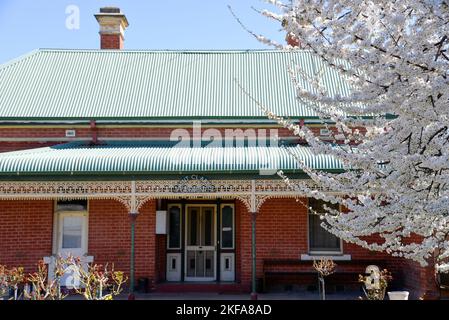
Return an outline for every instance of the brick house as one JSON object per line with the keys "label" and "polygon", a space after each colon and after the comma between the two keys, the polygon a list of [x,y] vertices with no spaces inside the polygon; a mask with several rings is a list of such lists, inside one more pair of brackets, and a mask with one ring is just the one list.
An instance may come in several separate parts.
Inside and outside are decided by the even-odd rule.
{"label": "brick house", "polygon": [[[297,100],[286,68],[293,63],[298,63],[314,72],[324,67],[310,52],[244,51],[124,51],[124,33],[129,21],[117,8],[103,8],[96,17],[100,25],[101,50],[63,50],[41,49],[0,66],[0,264],[25,267],[28,272],[34,271],[38,260],[43,259],[51,265],[55,255],[72,253],[81,256],[87,262],[104,263],[111,262],[129,275],[131,292],[140,278],[149,279],[158,291],[230,291],[253,292],[275,288],[310,287],[317,284],[311,261],[323,256],[336,260],[335,290],[345,290],[370,263],[391,270],[395,279],[391,287],[410,290],[413,297],[437,294],[432,267],[424,268],[413,262],[366,250],[338,239],[321,228],[319,218],[308,213],[308,206],[320,211],[324,204],[291,191],[274,173],[281,168],[293,181],[316,187],[300,169],[286,148],[315,168],[327,171],[343,170],[338,161],[326,155],[317,156],[310,153],[302,141],[266,118],[252,97],[278,114],[290,117],[311,128],[324,140],[328,134],[313,112]],[[336,93],[349,87],[331,69],[322,73],[324,83]]]}

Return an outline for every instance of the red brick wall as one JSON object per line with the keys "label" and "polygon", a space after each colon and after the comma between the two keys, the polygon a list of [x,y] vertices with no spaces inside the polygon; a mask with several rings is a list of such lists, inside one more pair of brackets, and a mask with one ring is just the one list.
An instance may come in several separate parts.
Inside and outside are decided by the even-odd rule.
{"label": "red brick wall", "polygon": [[[294,199],[269,199],[262,207],[258,215],[256,226],[257,268],[257,277],[262,277],[262,267],[263,259],[273,258],[282,259],[299,259],[300,253],[305,253],[307,250],[307,220],[306,209],[301,207]],[[249,288],[251,281],[251,216],[246,207],[239,200],[237,203],[237,210],[240,221],[240,230],[241,234],[238,240],[240,255],[241,281],[243,285]]]}
{"label": "red brick wall", "polygon": [[136,251],[135,259],[136,273],[136,280],[140,277],[148,277],[153,280],[156,280],[156,262],[155,258],[156,242],[155,228],[156,222],[156,200],[151,200],[144,204],[140,210],[139,216],[136,223],[135,247]]}
{"label": "red brick wall", "polygon": [[[269,199],[263,204],[258,215],[256,225],[257,269],[257,277],[261,278],[263,274],[263,259],[299,259],[301,254],[308,253],[307,209],[294,199]],[[343,243],[344,254],[350,254],[352,259],[350,263],[338,265],[338,261],[336,261],[339,270],[364,273],[367,259],[381,268],[386,268],[393,273],[394,279],[389,289],[410,289],[414,298],[420,296],[427,292],[428,296],[434,294],[436,290],[432,274],[433,268],[424,269],[417,264],[401,258],[396,258],[381,252],[373,252],[353,244]],[[237,279],[241,280],[242,285],[249,290],[251,283],[251,216],[246,207],[239,200],[236,207],[237,215],[240,226],[237,232]],[[287,271],[312,270],[311,263],[306,265],[283,266],[279,265],[270,267],[270,269]],[[305,202],[305,198],[300,200]],[[376,240],[373,236],[371,240]],[[364,261],[359,263],[356,261]]]}
{"label": "red brick wall", "polygon": [[30,201],[23,200],[19,201],[0,201],[0,216],[1,220],[0,227],[0,263],[9,267],[16,267],[23,266],[26,273],[36,271],[38,261],[52,254],[53,214],[53,201]]}
{"label": "red brick wall", "polygon": [[[55,127],[23,126],[19,127],[0,127],[0,138],[25,138],[29,137],[54,138],[65,138],[65,130],[72,129],[76,130],[76,137],[81,138],[91,138],[93,130],[89,126],[77,127],[68,126],[64,127],[59,126]],[[99,137],[160,137],[169,138],[173,131],[181,128],[159,127],[150,126],[134,127],[118,126],[114,127],[97,125],[96,130]],[[292,133],[287,129],[275,126],[271,128],[250,129],[252,128],[240,128],[244,131],[249,130],[255,130],[256,135],[260,129],[269,135],[271,129],[277,130],[280,136],[292,136]],[[221,128],[218,126],[212,128],[217,130],[224,136],[227,130],[239,130],[239,128]],[[186,126],[184,129],[188,131],[190,135],[193,135],[192,126]],[[312,127],[311,130],[318,135],[320,131],[320,127]],[[202,133],[210,129],[204,125],[201,129]]]}
{"label": "red brick wall", "polygon": [[[0,201],[0,214],[2,222],[0,226],[0,263],[9,266],[24,266],[27,272],[35,271],[37,262],[44,257],[52,255],[53,217],[53,201],[49,200],[43,201]],[[89,238],[88,253],[94,256],[94,261],[99,264],[114,263],[116,269],[125,271],[129,275],[130,255],[130,219],[124,206],[119,202],[112,200],[91,200],[89,204]],[[136,222],[135,243],[135,260],[136,280],[140,277],[148,277],[154,280],[156,276],[155,267],[155,201],[150,201],[142,207]]]}
{"label": "red brick wall", "polygon": [[0,145],[0,153],[3,152],[7,152],[23,150],[38,148],[50,146],[60,144],[65,142],[11,142],[1,142]]}
{"label": "red brick wall", "polygon": [[413,299],[434,299],[439,297],[439,294],[435,276],[434,266],[422,267],[416,262],[404,259],[402,266],[405,274],[404,279],[404,286],[411,291],[410,298]]}
{"label": "red brick wall", "polygon": [[[0,127],[0,139],[7,139],[0,142],[0,152],[4,152],[49,146],[72,141],[64,136],[67,129],[76,129],[76,138],[81,138],[87,140],[91,139],[94,131],[89,126],[75,127],[68,126],[64,127],[59,126],[55,127],[41,127],[37,126],[13,127]],[[139,127],[131,127],[121,126],[113,127],[98,126],[95,130],[100,141],[103,138],[127,138],[131,139],[148,138],[169,139],[172,133],[175,128],[162,128],[145,126]],[[288,130],[283,128],[273,127],[272,129],[278,130],[279,137],[290,137],[294,135]],[[235,130],[239,130],[235,128],[217,128],[224,137],[227,129]],[[320,128],[313,127],[312,131],[319,135]],[[270,128],[266,128],[265,131],[268,139],[270,133]],[[193,136],[191,127],[184,128]],[[27,141],[26,138],[39,139],[38,141]],[[18,138],[25,141],[6,141],[9,139],[13,140]],[[209,128],[203,127],[201,131],[204,133]],[[243,132],[248,129],[242,128]],[[62,139],[57,141],[54,139]]]}
{"label": "red brick wall", "polygon": [[[94,262],[99,264],[114,263],[116,270],[121,270],[129,275],[130,265],[130,241],[131,237],[130,228],[130,219],[127,211],[121,203],[111,200],[92,200],[89,204],[89,255],[94,256]],[[154,280],[156,275],[155,272],[155,201],[148,201],[141,209],[138,217],[136,221],[135,234],[135,274],[136,280],[140,277],[147,277]]]}
{"label": "red brick wall", "polygon": [[123,39],[120,35],[106,34],[101,34],[101,49],[116,49],[116,50],[125,48],[124,47],[124,43]]}
{"label": "red brick wall", "polygon": [[241,283],[242,281],[242,271],[241,267],[242,267],[241,261],[242,257],[242,249],[241,245],[242,241],[242,229],[241,224],[242,218],[242,214],[247,214],[246,209],[241,201],[236,200],[235,203],[235,260],[235,278],[236,282]]}
{"label": "red brick wall", "polygon": [[69,126],[65,127],[38,127],[27,126],[25,127],[0,127],[0,138],[28,138],[30,137],[35,138],[39,137],[46,138],[65,138],[65,131],[68,129],[75,129],[77,137],[91,137],[91,132],[90,128],[74,128]]}
{"label": "red brick wall", "polygon": [[[53,214],[53,201],[46,201],[0,201],[0,213],[2,220],[0,227],[0,264],[11,266],[24,266],[27,272],[35,271],[37,261],[52,254]],[[257,219],[257,278],[262,277],[262,259],[299,259],[301,253],[307,253],[307,210],[294,199],[270,199],[262,206]],[[89,241],[88,254],[93,255],[96,263],[114,263],[117,270],[122,270],[129,274],[130,254],[130,219],[127,211],[121,203],[113,200],[92,200],[89,204]],[[361,272],[365,266],[358,265],[357,260],[372,260],[381,267],[385,267],[397,274],[401,283],[395,289],[409,289],[413,298],[434,296],[437,292],[434,279],[433,267],[423,268],[414,262],[389,256],[383,253],[373,253],[356,245],[344,243],[344,254],[351,254],[353,263],[343,267],[349,270]],[[136,253],[135,258],[136,280],[140,277],[147,277],[156,281],[165,277],[165,236],[155,236],[155,215],[156,205],[155,201],[149,201],[141,209],[136,222]],[[251,217],[247,209],[240,201],[236,201],[236,279],[246,290],[250,290],[251,278]],[[293,267],[277,266],[277,270],[288,270]],[[311,269],[310,265],[302,267]]]}

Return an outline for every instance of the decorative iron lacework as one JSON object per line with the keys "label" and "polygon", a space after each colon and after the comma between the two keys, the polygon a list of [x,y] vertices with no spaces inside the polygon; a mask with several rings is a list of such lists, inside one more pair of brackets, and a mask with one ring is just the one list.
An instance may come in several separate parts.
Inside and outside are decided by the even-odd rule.
{"label": "decorative iron lacework", "polygon": [[196,175],[189,175],[191,176],[186,176],[179,180],[178,182],[172,189],[173,192],[186,193],[208,193],[215,192],[215,186],[206,178],[202,176]]}
{"label": "decorative iron lacework", "polygon": [[[200,193],[204,194],[221,193],[240,193],[251,192],[251,180],[221,180],[215,181],[211,180],[208,185],[209,190],[213,189],[213,192],[198,192],[196,191],[201,188],[201,183],[197,183],[190,181],[188,185],[192,186],[192,189],[197,189],[193,192],[185,192],[188,193]],[[140,181],[136,182],[136,193],[172,193],[175,195],[179,195],[179,181],[174,181],[164,180],[157,181]],[[212,188],[209,186],[214,186]]]}
{"label": "decorative iron lacework", "polygon": [[[189,178],[180,185],[180,180],[127,181],[71,182],[36,182],[0,182],[0,200],[16,200],[27,199],[32,200],[55,199],[113,199],[122,203],[131,212],[137,211],[148,201],[152,199],[177,199],[181,198],[192,199],[212,199],[216,198],[231,199],[237,198],[243,202],[250,212],[257,212],[268,198],[291,198],[302,196],[297,192],[293,192],[282,180],[213,180],[195,179]],[[290,180],[295,184],[303,184],[312,189],[326,191],[314,184],[312,180]]]}

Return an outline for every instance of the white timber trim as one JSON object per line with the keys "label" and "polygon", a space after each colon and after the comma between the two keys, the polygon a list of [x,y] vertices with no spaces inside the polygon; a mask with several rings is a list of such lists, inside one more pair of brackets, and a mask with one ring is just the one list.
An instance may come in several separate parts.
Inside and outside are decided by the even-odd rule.
{"label": "white timber trim", "polygon": [[324,259],[330,259],[336,261],[351,261],[352,259],[351,255],[347,254],[340,254],[342,255],[336,254],[326,254],[322,253],[318,254],[319,253],[315,254],[301,254],[300,256],[300,260],[306,261],[310,261]]}

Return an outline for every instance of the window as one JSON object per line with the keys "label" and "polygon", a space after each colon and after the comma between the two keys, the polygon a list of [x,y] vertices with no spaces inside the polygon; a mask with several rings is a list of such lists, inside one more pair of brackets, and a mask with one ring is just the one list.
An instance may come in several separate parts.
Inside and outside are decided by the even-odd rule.
{"label": "window", "polygon": [[331,131],[328,129],[320,129],[320,136],[326,136],[326,137],[331,135]]}
{"label": "window", "polygon": [[62,228],[62,249],[78,249],[82,248],[83,225],[84,221],[84,217],[80,216],[69,216],[62,219],[63,223]]}
{"label": "window", "polygon": [[200,246],[204,245],[204,244],[200,242],[201,234],[200,235],[201,229],[202,228],[198,226],[200,223],[201,217],[200,208],[189,208],[187,216],[187,245],[190,246]]}
{"label": "window", "polygon": [[226,249],[234,249],[234,209],[233,205],[224,204],[221,208],[221,248]]}
{"label": "window", "polygon": [[322,221],[319,215],[313,213],[315,212],[319,214],[321,213],[325,213],[324,204],[328,207],[336,210],[340,209],[338,204],[325,203],[324,201],[315,199],[313,198],[309,198],[309,207],[313,209],[309,214],[309,251],[313,253],[313,252],[326,253],[326,252],[333,253],[341,253],[341,241],[339,238],[325,230],[321,225]]}
{"label": "window", "polygon": [[168,207],[168,249],[177,249],[181,248],[181,205],[172,205]]}
{"label": "window", "polygon": [[231,269],[230,262],[230,258],[228,257],[226,257],[225,260],[224,270],[227,271],[229,271]]}
{"label": "window", "polygon": [[215,211],[213,207],[209,206],[187,206],[187,227],[187,246],[214,246],[216,232],[215,227]]}
{"label": "window", "polygon": [[88,200],[59,200],[55,202],[55,210],[53,232],[54,232],[53,249],[57,254],[72,254],[75,256],[81,256],[86,254],[88,239]]}
{"label": "window", "polygon": [[57,220],[55,228],[57,228],[56,232],[57,238],[54,243],[56,249],[56,253],[63,255],[72,254],[73,256],[80,257],[86,254],[88,242],[88,213],[84,211],[74,212],[76,211],[66,211],[57,213]]}

